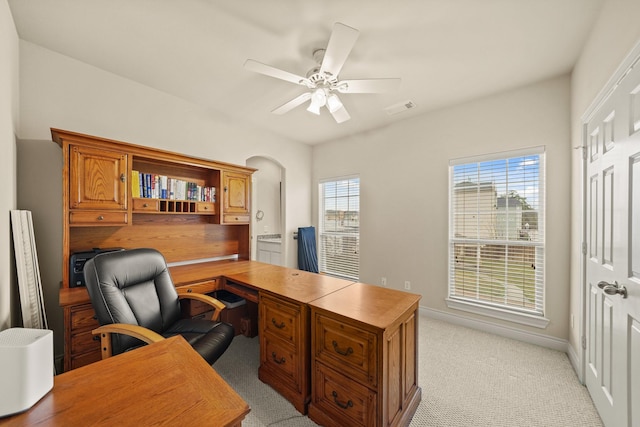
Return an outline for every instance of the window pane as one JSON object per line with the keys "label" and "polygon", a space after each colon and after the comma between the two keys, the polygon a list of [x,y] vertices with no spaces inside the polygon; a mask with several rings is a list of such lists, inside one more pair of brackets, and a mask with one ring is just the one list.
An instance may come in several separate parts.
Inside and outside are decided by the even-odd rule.
{"label": "window pane", "polygon": [[319,269],[321,273],[355,280],[359,280],[359,221],[360,217],[359,198],[359,178],[350,178],[320,183],[321,205],[320,213],[321,217],[319,235]]}
{"label": "window pane", "polygon": [[478,162],[461,163],[451,167],[450,271],[449,292],[451,298],[463,299],[514,310],[532,312],[543,315],[544,288],[543,277],[544,260],[543,207],[543,154],[533,153],[524,155]]}

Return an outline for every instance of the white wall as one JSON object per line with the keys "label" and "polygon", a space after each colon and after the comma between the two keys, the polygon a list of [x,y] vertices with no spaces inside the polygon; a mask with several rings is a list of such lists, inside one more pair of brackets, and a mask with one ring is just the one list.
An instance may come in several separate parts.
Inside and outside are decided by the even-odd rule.
{"label": "white wall", "polygon": [[[581,116],[583,115],[631,50],[640,42],[640,26],[637,21],[640,14],[640,2],[636,0],[605,0],[600,14],[572,74],[572,106],[571,113],[572,135],[572,147],[583,146]],[[581,310],[581,253],[580,249],[582,241],[582,163],[581,154],[577,149],[572,156],[572,230],[571,285],[570,315],[576,319],[575,326],[571,329],[569,339],[572,352],[576,358],[580,355],[580,330],[578,321]],[[572,360],[576,366],[580,361]]]}
{"label": "white wall", "polygon": [[[20,152],[20,176],[35,176],[40,180],[18,182],[21,204],[32,207],[33,215],[39,221],[33,226],[43,234],[44,245],[59,248],[50,258],[61,268],[41,269],[42,280],[45,287],[45,304],[54,308],[50,316],[56,339],[58,353],[62,352],[61,342],[63,330],[57,294],[61,271],[62,221],[59,205],[62,165],[61,158],[48,157],[51,166],[43,170],[41,166],[52,146],[50,128],[59,128],[188,154],[243,165],[249,157],[262,156],[274,159],[286,169],[287,189],[286,198],[290,200],[310,200],[311,148],[305,145],[249,128],[245,124],[231,121],[228,117],[205,110],[178,98],[109,73],[20,39],[20,112],[24,116],[17,136],[26,145]],[[307,202],[287,208],[286,234],[291,235],[298,227],[310,224],[310,207]],[[286,261],[288,266],[296,266],[296,251],[289,251]],[[12,182],[15,172],[12,166],[8,172]],[[52,243],[56,236],[60,241]]]}
{"label": "white wall", "polygon": [[16,135],[19,123],[18,78],[19,71],[18,37],[11,13],[6,0],[0,0],[0,150],[2,154],[0,158],[0,182],[2,182],[2,191],[0,191],[0,331],[12,326],[12,316],[10,302],[16,298],[12,291],[14,278],[12,272],[14,263],[11,242],[9,211],[16,208]]}
{"label": "white wall", "polygon": [[[568,337],[569,274],[567,267],[569,258],[570,186],[569,77],[564,76],[410,119],[365,135],[350,138],[314,147],[312,182],[331,177],[359,174],[361,179],[361,219],[360,238],[362,282],[380,284],[380,277],[386,277],[390,286],[401,290],[405,280],[410,280],[413,291],[422,295],[421,306],[440,312],[485,320],[511,328],[563,339]],[[546,315],[551,321],[545,330],[493,320],[448,309],[444,301],[447,296],[448,212],[448,165],[450,159],[541,145],[546,145],[547,161],[547,192]],[[318,211],[316,202],[313,211]]]}
{"label": "white wall", "polygon": [[[244,123],[234,122],[224,115],[202,109],[181,99],[117,76],[25,41],[20,40],[20,65],[21,111],[24,117],[19,130],[20,139],[50,141],[50,128],[54,127],[185,153],[191,155],[244,165],[249,157],[261,156],[273,159],[286,169],[286,198],[292,200],[309,200],[311,147],[247,127]],[[310,221],[310,207],[306,203],[287,208],[287,224],[282,233],[291,235],[299,226],[307,226]],[[295,252],[286,260],[289,266],[296,266]]]}

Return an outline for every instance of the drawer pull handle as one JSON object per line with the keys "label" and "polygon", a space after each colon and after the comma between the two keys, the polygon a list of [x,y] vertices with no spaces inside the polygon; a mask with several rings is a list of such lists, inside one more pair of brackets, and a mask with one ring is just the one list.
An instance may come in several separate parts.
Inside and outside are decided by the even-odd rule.
{"label": "drawer pull handle", "polygon": [[143,208],[145,208],[149,207],[148,203],[144,203],[143,206]]}
{"label": "drawer pull handle", "polygon": [[343,350],[338,347],[338,343],[334,340],[333,339],[332,343],[334,350],[341,355],[346,356],[348,356],[352,354],[353,353],[353,349],[352,347],[348,347],[347,350]]}
{"label": "drawer pull handle", "polygon": [[102,215],[101,215],[97,217],[97,220],[101,221],[104,220],[104,216]]}
{"label": "drawer pull handle", "polygon": [[276,353],[274,352],[272,352],[272,356],[273,360],[276,364],[281,364],[285,363],[286,360],[285,357],[281,357],[279,360],[276,356]]}
{"label": "drawer pull handle", "polygon": [[343,409],[347,409],[351,407],[353,407],[353,402],[350,400],[348,400],[346,404],[339,401],[337,397],[338,395],[336,391],[332,391],[332,395],[336,404]]}
{"label": "drawer pull handle", "polygon": [[283,322],[279,323],[281,324],[276,323],[276,319],[274,318],[272,318],[272,322],[275,327],[279,329],[281,329],[285,327],[287,325]]}

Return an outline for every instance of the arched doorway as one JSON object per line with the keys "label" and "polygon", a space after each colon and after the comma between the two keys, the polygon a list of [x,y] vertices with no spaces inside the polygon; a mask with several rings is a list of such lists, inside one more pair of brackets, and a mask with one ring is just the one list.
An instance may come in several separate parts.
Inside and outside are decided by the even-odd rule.
{"label": "arched doorway", "polygon": [[286,265],[286,241],[283,237],[286,222],[285,197],[285,170],[280,163],[271,158],[260,156],[254,156],[246,160],[246,165],[258,170],[253,174],[252,197],[252,220],[251,259],[279,265]]}

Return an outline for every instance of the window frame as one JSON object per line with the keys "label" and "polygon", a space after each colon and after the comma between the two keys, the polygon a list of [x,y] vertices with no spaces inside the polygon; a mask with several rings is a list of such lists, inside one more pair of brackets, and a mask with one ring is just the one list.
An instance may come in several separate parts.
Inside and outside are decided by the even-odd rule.
{"label": "window frame", "polygon": [[[318,265],[319,273],[334,277],[356,281],[359,281],[360,271],[360,253],[359,249],[360,227],[360,218],[361,214],[360,205],[361,183],[359,174],[349,175],[322,179],[318,181],[318,201],[319,205],[318,214]],[[342,181],[351,181],[356,179],[358,183],[357,192],[357,233],[350,233],[336,234],[326,230],[325,205],[327,197],[325,197],[326,185],[332,183],[338,183]],[[347,237],[354,238],[355,246],[355,263],[350,267],[356,269],[355,274],[351,275],[335,268],[327,268],[327,263],[325,241],[327,237],[336,237],[340,235]],[[347,205],[351,206],[351,199],[356,195],[347,195]],[[342,248],[346,247],[350,249],[350,243],[339,245]],[[338,196],[336,193],[335,197],[337,200]],[[343,265],[347,266],[348,262]]]}
{"label": "window frame", "polygon": [[[448,259],[448,276],[446,305],[451,308],[545,329],[550,320],[545,317],[546,279],[545,275],[546,251],[545,225],[546,211],[546,154],[544,145],[529,148],[454,159],[449,162],[449,190]],[[471,166],[475,164],[478,169],[478,190],[482,184],[480,164],[486,162],[508,161],[522,157],[539,155],[538,170],[537,223],[538,233],[534,242],[529,242],[506,238],[498,239],[499,230],[498,223],[498,204],[495,205],[493,236],[482,238],[455,237],[456,225],[454,217],[455,211],[455,195],[454,168],[465,165]],[[512,246],[533,247],[536,259],[534,276],[536,281],[535,292],[541,292],[540,296],[536,296],[534,302],[534,309],[511,306],[505,303],[490,302],[479,297],[473,298],[455,293],[455,244],[465,244],[476,245],[481,258],[481,246],[491,242],[497,245]],[[507,210],[509,203],[509,192],[505,191]],[[479,207],[475,207],[475,213],[479,216],[481,212]],[[506,178],[501,183],[507,185],[510,181]],[[494,180],[491,186],[499,187]],[[503,263],[508,266],[509,262],[506,258]],[[508,173],[509,166],[505,166],[505,172]],[[480,226],[475,231],[480,235]],[[500,197],[495,190],[496,200]]]}

